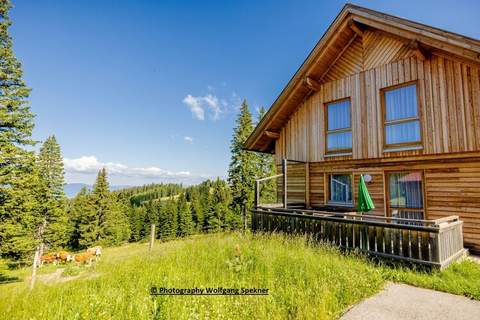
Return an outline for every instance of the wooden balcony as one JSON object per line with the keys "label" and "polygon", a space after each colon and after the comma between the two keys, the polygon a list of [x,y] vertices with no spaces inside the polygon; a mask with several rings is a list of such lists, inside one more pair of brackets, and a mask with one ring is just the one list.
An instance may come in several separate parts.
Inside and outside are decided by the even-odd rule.
{"label": "wooden balcony", "polygon": [[281,232],[291,234],[304,234],[311,237],[317,241],[325,241],[345,249],[357,249],[367,254],[382,257],[389,258],[427,265],[443,269],[451,263],[465,255],[467,251],[463,248],[462,223],[456,216],[435,220],[421,220],[374,216],[355,213],[342,213],[326,211],[262,207],[258,207],[252,211],[252,228],[254,232]]}
{"label": "wooden balcony", "polygon": [[252,211],[252,228],[254,232],[282,232],[290,234],[305,234],[318,241],[325,241],[345,249],[357,249],[371,255],[433,266],[442,269],[466,254],[463,244],[462,228],[463,222],[456,216],[435,220],[421,220],[383,217],[353,213],[345,213],[311,210],[258,207]]}
{"label": "wooden balcony", "polygon": [[[284,161],[282,167],[282,174],[257,180],[255,195],[255,206],[252,212],[252,228],[254,232],[281,232],[291,234],[304,234],[318,241],[324,241],[348,250],[355,249],[370,255],[432,266],[442,269],[463,256],[468,252],[463,248],[463,222],[459,220],[458,216],[452,216],[434,220],[418,219],[424,216],[415,212],[404,212],[400,209],[394,211],[391,216],[369,215],[351,211],[352,209],[329,207],[319,207],[314,210],[305,209],[309,194],[308,185],[304,181],[309,178],[305,163]],[[275,178],[277,187],[277,202],[272,204],[260,204],[261,183]]]}

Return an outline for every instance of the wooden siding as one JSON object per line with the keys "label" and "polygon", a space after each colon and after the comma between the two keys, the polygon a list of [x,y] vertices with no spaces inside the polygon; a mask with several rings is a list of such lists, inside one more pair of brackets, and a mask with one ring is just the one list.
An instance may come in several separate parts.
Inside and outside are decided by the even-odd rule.
{"label": "wooden siding", "polygon": [[[305,163],[293,162],[289,162],[287,165],[287,204],[301,204],[305,205],[306,197],[306,168]],[[277,195],[278,199],[283,199],[283,179],[279,178],[277,181]],[[277,165],[277,172],[282,173],[282,167]]]}
{"label": "wooden siding", "polygon": [[310,171],[309,175],[310,179],[310,203],[311,207],[320,207],[324,205],[326,200],[325,197],[325,175],[323,171],[320,163],[310,163]]}
{"label": "wooden siding", "polygon": [[[425,201],[424,206],[426,219],[437,219],[457,214],[464,223],[464,237],[465,245],[476,252],[480,252],[480,160],[459,161],[448,160],[431,160],[405,164],[398,162],[382,164],[375,163],[354,165],[350,164],[315,162],[309,164],[310,190],[310,204],[312,208],[319,208],[328,204],[328,199],[326,199],[328,184],[328,173],[353,173],[354,179],[353,183],[354,201],[356,201],[358,193],[358,183],[360,174],[368,174],[372,176],[372,181],[366,184],[376,208],[370,214],[382,216],[387,215],[386,208],[387,199],[385,182],[389,171],[418,171],[423,172],[424,197]],[[297,175],[297,171],[292,171],[292,175]],[[294,186],[298,189],[302,187]]]}
{"label": "wooden siding", "polygon": [[425,186],[428,217],[431,219],[436,219],[452,215],[458,215],[464,223],[464,242],[466,246],[472,246],[478,251],[480,251],[480,162],[459,165],[457,166],[446,166],[442,168],[433,168],[425,170]]}
{"label": "wooden siding", "polygon": [[360,73],[363,69],[363,44],[362,37],[356,36],[351,43],[341,55],[326,74],[322,80],[331,81],[335,80],[340,79],[353,74]]}
{"label": "wooden siding", "polygon": [[[283,158],[310,162],[346,159],[359,159],[422,155],[461,152],[480,151],[480,68],[451,58],[434,55],[423,62],[412,57],[394,62],[323,84],[318,91],[303,103],[292,115],[286,126],[282,128],[275,150],[277,163]],[[408,82],[417,83],[419,112],[422,127],[423,149],[397,152],[387,152],[383,150],[383,119],[381,103],[381,89]],[[324,107],[325,103],[341,98],[351,98],[353,143],[352,156],[325,158]]]}
{"label": "wooden siding", "polygon": [[363,43],[363,70],[367,70],[399,60],[413,56],[414,54],[413,50],[409,49],[406,40],[401,41],[385,34],[381,31],[376,30],[372,31],[368,30],[364,32]]}

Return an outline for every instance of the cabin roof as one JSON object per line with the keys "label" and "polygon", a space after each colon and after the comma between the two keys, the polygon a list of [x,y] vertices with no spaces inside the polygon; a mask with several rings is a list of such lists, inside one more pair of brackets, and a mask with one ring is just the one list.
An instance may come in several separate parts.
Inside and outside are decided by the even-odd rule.
{"label": "cabin roof", "polygon": [[480,66],[480,41],[472,38],[376,11],[350,4],[346,4],[285,87],[244,144],[244,148],[248,150],[272,153],[274,149],[275,141],[279,137],[280,131],[290,117],[308,96],[317,91],[318,86],[323,82],[323,78],[327,73],[336,60],[357,36],[362,34],[362,30],[369,29],[379,30],[408,43],[413,48],[419,52],[444,53],[461,58]]}

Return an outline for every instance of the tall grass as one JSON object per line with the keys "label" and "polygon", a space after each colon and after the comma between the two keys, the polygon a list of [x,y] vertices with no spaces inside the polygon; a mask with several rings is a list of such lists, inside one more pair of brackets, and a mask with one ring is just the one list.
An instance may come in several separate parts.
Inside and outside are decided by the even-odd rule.
{"label": "tall grass", "polygon": [[[462,295],[480,300],[480,265],[470,261],[455,263],[446,270],[430,272],[398,266],[394,267],[372,262],[359,255],[343,253],[327,245],[311,245],[303,238],[295,238],[278,235],[245,235],[233,233],[198,236],[186,239],[156,244],[152,253],[147,253],[147,244],[132,244],[120,247],[106,249],[100,262],[90,267],[68,266],[58,281],[42,281],[42,276],[48,277],[57,268],[52,266],[41,269],[40,278],[34,290],[29,293],[27,284],[29,268],[8,272],[0,267],[5,277],[22,278],[26,281],[0,284],[0,318],[11,319],[294,319],[328,319],[337,318],[351,305],[379,291],[386,280],[400,282]],[[150,286],[184,288],[205,287],[242,288],[269,288],[269,295],[261,296],[150,296]]]}
{"label": "tall grass", "polygon": [[[24,284],[2,286],[0,294],[0,314],[9,319],[211,319],[284,319],[288,318],[325,319],[338,317],[346,307],[376,292],[381,288],[383,281],[380,271],[360,257],[340,254],[334,249],[327,246],[309,246],[303,239],[287,238],[280,236],[254,236],[235,233],[196,237],[181,241],[174,241],[155,246],[152,254],[147,254],[145,245],[133,245],[106,250],[100,262],[79,279],[59,284],[45,284],[40,282],[30,294]],[[269,288],[269,296],[150,296],[149,291],[152,285],[178,288],[207,287],[242,288]]]}

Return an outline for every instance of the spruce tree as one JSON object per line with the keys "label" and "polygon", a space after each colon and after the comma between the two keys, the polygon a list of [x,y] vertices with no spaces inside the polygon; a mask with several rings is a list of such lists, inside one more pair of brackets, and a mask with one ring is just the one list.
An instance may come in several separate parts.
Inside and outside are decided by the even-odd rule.
{"label": "spruce tree", "polygon": [[182,237],[187,236],[192,234],[194,229],[191,212],[190,208],[190,204],[186,201],[185,193],[182,193],[179,198],[178,203],[178,235]]}
{"label": "spruce tree", "polygon": [[173,196],[168,199],[164,208],[164,209],[166,216],[166,224],[164,232],[164,238],[172,238],[176,237],[178,229],[178,210],[177,205],[175,200]]}
{"label": "spruce tree", "polygon": [[236,215],[241,215],[244,223],[244,228],[247,228],[247,210],[252,206],[255,180],[257,169],[256,161],[257,157],[253,152],[246,151],[243,147],[244,143],[253,130],[252,117],[245,99],[241,106],[239,115],[237,119],[231,144],[231,160],[228,173],[228,181],[231,187],[233,197],[232,202],[232,209]]}
{"label": "spruce tree", "polygon": [[195,226],[195,229],[200,232],[203,231],[204,221],[204,214],[200,198],[200,194],[198,190],[198,187],[194,187],[191,193],[190,205],[192,214],[192,218]]}
{"label": "spruce tree", "polygon": [[70,231],[71,229],[69,244],[74,249],[86,248],[95,242],[97,237],[96,235],[99,233],[98,228],[97,216],[93,205],[92,198],[87,188],[84,186],[71,202],[71,204],[68,213],[70,224]]}
{"label": "spruce tree", "polygon": [[63,189],[64,185],[64,178],[63,159],[61,155],[60,147],[53,135],[45,140],[41,148],[37,160],[37,164],[39,172],[41,185],[39,192],[41,211],[43,222],[45,226],[41,235],[41,247],[40,254],[43,254],[43,245],[47,244],[52,248],[56,248],[64,246],[68,239],[68,222],[65,207],[65,198]]}
{"label": "spruce tree", "polygon": [[[259,178],[267,177],[275,175],[276,170],[275,163],[273,155],[266,153],[257,153],[258,161]],[[277,199],[276,180],[272,179],[262,182],[260,185],[260,199],[261,203],[276,203]],[[258,124],[266,113],[266,111],[262,106],[259,110],[258,119]]]}
{"label": "spruce tree", "polygon": [[61,153],[60,145],[57,142],[55,136],[52,135],[46,139],[41,148],[38,157],[39,171],[42,178],[46,183],[52,194],[57,200],[63,200],[64,196],[64,170],[63,159]]}
{"label": "spruce tree", "polygon": [[33,152],[26,151],[25,147],[35,144],[31,138],[32,131],[34,124],[28,101],[30,90],[22,79],[22,71],[20,62],[16,58],[12,49],[13,43],[9,33],[11,22],[8,14],[11,7],[10,1],[0,1],[0,255],[6,257],[26,262],[35,247],[39,242],[37,229],[42,225],[42,219],[38,212],[37,196],[32,192],[37,188],[39,182],[38,175],[35,169],[35,160]]}

